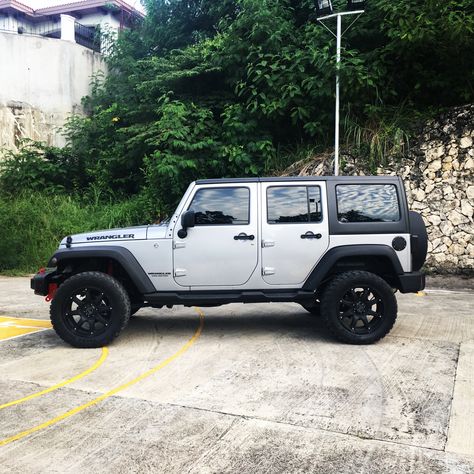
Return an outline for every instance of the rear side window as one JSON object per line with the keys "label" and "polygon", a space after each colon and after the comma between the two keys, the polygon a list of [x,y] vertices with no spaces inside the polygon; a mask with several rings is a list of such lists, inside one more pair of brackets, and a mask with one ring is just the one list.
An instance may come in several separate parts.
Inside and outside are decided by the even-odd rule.
{"label": "rear side window", "polygon": [[319,186],[276,186],[267,188],[267,222],[271,224],[286,223],[297,223],[320,222],[322,219],[321,206],[321,192]]}
{"label": "rear side window", "polygon": [[400,212],[396,186],[391,184],[387,185],[377,184],[355,184],[353,185],[337,185],[336,188],[338,220],[343,223],[360,222],[396,222],[400,220]]}
{"label": "rear side window", "polygon": [[250,189],[243,187],[228,187],[224,188],[213,188],[201,189],[197,191],[193,199],[189,208],[195,212],[195,219],[196,225],[245,225],[249,224],[250,197]]}

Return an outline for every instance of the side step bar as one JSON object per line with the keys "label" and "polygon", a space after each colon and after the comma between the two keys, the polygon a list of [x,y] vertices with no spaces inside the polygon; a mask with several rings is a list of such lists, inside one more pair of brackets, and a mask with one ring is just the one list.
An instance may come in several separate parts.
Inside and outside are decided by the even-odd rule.
{"label": "side step bar", "polygon": [[314,297],[314,292],[310,291],[287,289],[289,290],[276,290],[228,291],[211,291],[165,292],[158,292],[145,294],[144,298],[151,306],[172,305],[197,306],[217,306],[232,303],[249,303],[272,302],[300,302],[311,301]]}

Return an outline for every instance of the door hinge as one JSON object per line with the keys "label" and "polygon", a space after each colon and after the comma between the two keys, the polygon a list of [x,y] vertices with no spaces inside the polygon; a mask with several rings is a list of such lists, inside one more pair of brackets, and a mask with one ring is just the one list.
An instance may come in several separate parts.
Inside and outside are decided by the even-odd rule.
{"label": "door hinge", "polygon": [[264,267],[262,270],[262,276],[271,275],[275,274],[275,269],[271,267]]}
{"label": "door hinge", "polygon": [[275,245],[275,241],[269,240],[262,240],[262,246],[263,248],[274,247]]}
{"label": "door hinge", "polygon": [[176,277],[186,276],[187,272],[187,270],[185,269],[175,269],[174,274],[175,278]]}
{"label": "door hinge", "polygon": [[176,249],[184,248],[186,247],[186,243],[182,242],[178,242],[174,241],[173,244],[173,248]]}

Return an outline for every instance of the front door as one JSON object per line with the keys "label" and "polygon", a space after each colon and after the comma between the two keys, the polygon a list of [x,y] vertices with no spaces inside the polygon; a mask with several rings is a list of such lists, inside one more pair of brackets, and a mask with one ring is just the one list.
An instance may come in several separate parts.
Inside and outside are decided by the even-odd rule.
{"label": "front door", "polygon": [[190,199],[190,203],[185,210],[194,210],[196,219],[195,227],[187,229],[187,236],[183,239],[178,237],[177,232],[181,226],[176,226],[174,238],[174,278],[179,285],[189,287],[212,286],[237,286],[245,284],[256,269],[258,254],[258,207],[257,183],[245,183],[245,185],[222,185],[197,187]]}
{"label": "front door", "polygon": [[309,181],[295,184],[285,183],[262,183],[262,200],[265,204],[262,219],[262,273],[264,281],[272,285],[296,285],[303,284],[313,268],[325,252],[329,245],[329,235],[326,199],[326,183],[322,181]]}

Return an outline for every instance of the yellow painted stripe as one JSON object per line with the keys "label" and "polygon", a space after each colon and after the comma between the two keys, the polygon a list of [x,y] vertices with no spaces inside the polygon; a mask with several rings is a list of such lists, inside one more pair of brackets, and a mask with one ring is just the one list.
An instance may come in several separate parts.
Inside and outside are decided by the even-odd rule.
{"label": "yellow painted stripe", "polygon": [[184,353],[194,344],[201,334],[204,324],[204,313],[198,307],[196,309],[200,317],[200,323],[194,335],[175,353],[156,366],[128,382],[117,387],[90,401],[66,412],[41,424],[0,441],[0,446],[16,441],[68,418],[128,388],[134,385],[157,372],[165,367]]}
{"label": "yellow painted stripe", "polygon": [[86,370],[79,374],[44,390],[37,392],[25,397],[0,405],[0,410],[2,409],[28,401],[61,388],[74,382],[81,379],[94,371],[103,364],[107,357],[109,352],[107,347],[103,347],[100,358],[90,367]]}
{"label": "yellow painted stripe", "polygon": [[0,316],[0,340],[8,340],[20,336],[48,329],[52,327],[50,321],[46,320],[28,319],[24,318],[4,317]]}
{"label": "yellow painted stripe", "polygon": [[24,328],[12,327],[4,328],[0,327],[0,340],[8,340],[20,336],[28,334],[43,331],[46,329],[34,328],[28,328],[22,327]]}
{"label": "yellow painted stripe", "polygon": [[50,320],[30,319],[26,318],[8,317],[0,316],[0,325],[11,323],[15,325],[21,326],[25,326],[43,328],[51,328],[52,326]]}

